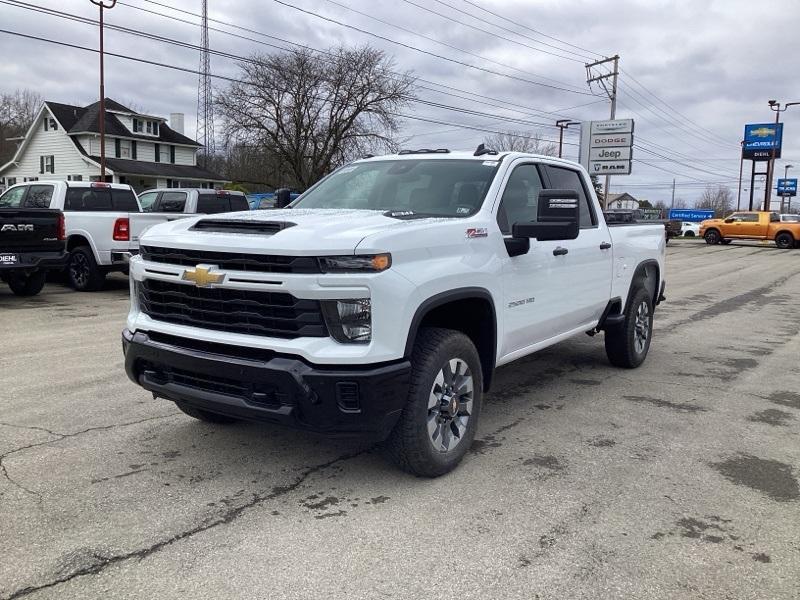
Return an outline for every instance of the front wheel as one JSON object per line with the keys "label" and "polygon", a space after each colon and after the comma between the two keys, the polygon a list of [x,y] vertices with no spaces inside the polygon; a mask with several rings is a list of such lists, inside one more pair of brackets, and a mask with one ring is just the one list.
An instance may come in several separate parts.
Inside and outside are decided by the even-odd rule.
{"label": "front wheel", "polygon": [[776,236],[775,241],[777,247],[781,249],[789,249],[794,248],[795,244],[795,240],[791,234],[787,232],[781,232]]}
{"label": "front wheel", "polygon": [[684,237],[691,238],[695,237],[695,235],[694,231],[690,230],[688,230],[684,233]]}
{"label": "front wheel", "polygon": [[612,365],[624,368],[636,368],[643,363],[648,353],[653,331],[653,308],[652,299],[647,289],[642,286],[637,289],[626,309],[624,322],[618,326],[605,331],[605,347],[608,358]]}
{"label": "front wheel", "polygon": [[417,476],[436,477],[451,471],[460,463],[473,441],[481,408],[482,390],[482,369],[477,351],[471,340],[460,331],[438,328],[424,328],[419,332],[412,355],[412,370],[408,401],[395,427],[385,445],[389,457],[402,469]]}
{"label": "front wheel", "polygon": [[45,285],[46,275],[46,271],[38,271],[26,276],[13,276],[8,279],[8,284],[11,290],[15,295],[25,297],[38,295]]}
{"label": "front wheel", "polygon": [[712,245],[720,243],[721,237],[718,231],[714,229],[710,229],[705,233],[704,238],[707,244]]}

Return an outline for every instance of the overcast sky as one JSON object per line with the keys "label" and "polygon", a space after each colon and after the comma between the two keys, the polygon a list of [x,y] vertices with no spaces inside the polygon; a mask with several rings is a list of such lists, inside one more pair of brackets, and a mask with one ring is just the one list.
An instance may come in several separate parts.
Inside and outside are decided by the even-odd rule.
{"label": "overcast sky", "polygon": [[[800,3],[796,0],[718,0],[714,1],[614,0],[316,0],[209,0],[209,12],[212,28],[234,33],[237,37],[211,30],[211,48],[236,55],[280,51],[266,43],[285,48],[290,46],[267,35],[321,49],[338,44],[371,44],[394,56],[399,70],[408,70],[422,80],[419,98],[490,114],[472,115],[415,104],[405,112],[453,126],[408,120],[403,132],[410,147],[475,148],[486,134],[456,126],[463,125],[492,130],[522,130],[555,140],[558,132],[551,126],[558,117],[586,120],[608,118],[610,104],[599,88],[588,89],[584,62],[618,53],[622,61],[617,116],[635,118],[637,145],[633,175],[612,178],[611,192],[628,191],[638,197],[669,202],[673,177],[678,181],[677,196],[693,203],[707,182],[724,183],[736,191],[739,163],[738,145],[745,123],[774,120],[766,100],[800,101],[799,73],[795,38],[800,20]],[[29,87],[48,100],[85,105],[97,99],[97,54],[0,33],[0,92]],[[106,95],[152,114],[186,113],[187,133],[194,132],[198,76],[109,56],[107,60]],[[121,0],[106,15],[106,22],[198,44],[201,37],[197,17],[201,0]],[[97,48],[97,27],[13,6],[0,2],[0,28]],[[196,51],[107,30],[106,51],[197,70],[199,57]],[[794,161],[800,175],[800,109],[798,105],[785,113],[784,159],[777,163],[781,177],[784,164]],[[33,4],[96,19],[97,9],[87,0],[28,0]],[[235,60],[212,56],[212,72],[235,77]],[[577,158],[577,130],[569,129],[566,138],[566,157]],[[296,10],[293,6],[348,24],[350,28]],[[491,73],[438,58],[432,53],[498,73]],[[509,118],[527,120],[529,125],[504,121]]]}

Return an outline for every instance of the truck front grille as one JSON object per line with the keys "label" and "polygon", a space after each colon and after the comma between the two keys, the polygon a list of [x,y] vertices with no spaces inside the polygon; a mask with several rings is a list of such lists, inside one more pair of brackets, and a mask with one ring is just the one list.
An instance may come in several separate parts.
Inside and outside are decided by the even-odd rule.
{"label": "truck front grille", "polygon": [[176,249],[152,246],[143,246],[141,250],[142,258],[147,261],[193,267],[199,264],[213,264],[222,269],[242,271],[261,272],[309,274],[322,273],[316,257],[305,257],[218,252],[183,249]]}
{"label": "truck front grille", "polygon": [[145,279],[139,286],[138,298],[143,312],[158,321],[235,333],[284,338],[311,337],[327,337],[328,333],[324,322],[319,301],[314,300],[298,299],[287,293],[254,291],[223,288],[200,288],[194,286],[150,279]]}

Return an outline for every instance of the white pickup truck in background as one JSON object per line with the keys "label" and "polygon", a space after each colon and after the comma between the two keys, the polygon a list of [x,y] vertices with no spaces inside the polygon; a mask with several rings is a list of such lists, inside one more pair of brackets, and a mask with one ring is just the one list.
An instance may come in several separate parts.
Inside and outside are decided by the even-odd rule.
{"label": "white pickup truck in background", "polygon": [[137,197],[129,185],[94,182],[52,181],[42,180],[14,185],[8,190],[33,186],[39,190],[38,197],[42,199],[42,207],[61,210],[65,219],[65,230],[69,259],[66,271],[68,282],[77,291],[94,291],[102,288],[107,273],[115,271],[127,271],[128,259],[138,246],[130,242],[150,225],[141,218],[136,220],[134,229],[131,225],[131,215],[139,216],[140,208]]}
{"label": "white pickup truck in background", "polygon": [[257,419],[332,434],[363,434],[386,440],[387,453],[404,469],[421,476],[438,476],[456,467],[475,436],[483,393],[489,389],[495,368],[578,334],[604,332],[606,351],[611,364],[632,369],[644,361],[651,343],[654,308],[663,299],[665,240],[663,223],[607,226],[589,177],[581,166],[564,160],[521,153],[498,153],[481,147],[474,153],[419,151],[359,160],[335,171],[282,210],[199,217],[153,226],[141,239],[141,254],[130,261],[132,303],[123,337],[126,371],[132,380],[159,397],[171,400],[189,416],[215,423]]}

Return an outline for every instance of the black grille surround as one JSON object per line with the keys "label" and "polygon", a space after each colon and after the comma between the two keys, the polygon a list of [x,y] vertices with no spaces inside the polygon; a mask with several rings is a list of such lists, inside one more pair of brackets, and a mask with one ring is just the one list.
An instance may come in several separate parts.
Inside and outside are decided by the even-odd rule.
{"label": "black grille surround", "polygon": [[217,266],[221,269],[255,272],[305,274],[318,274],[323,273],[316,257],[305,257],[206,251],[185,249],[176,249],[152,246],[142,246],[141,251],[142,258],[146,261],[175,265],[195,267],[199,264],[212,264]]}
{"label": "black grille surround", "polygon": [[323,317],[320,304],[318,300],[298,299],[286,292],[259,291],[224,288],[203,288],[192,285],[152,279],[145,279],[137,284],[139,304],[143,313],[158,321],[226,332],[291,339],[302,337],[329,337]]}

